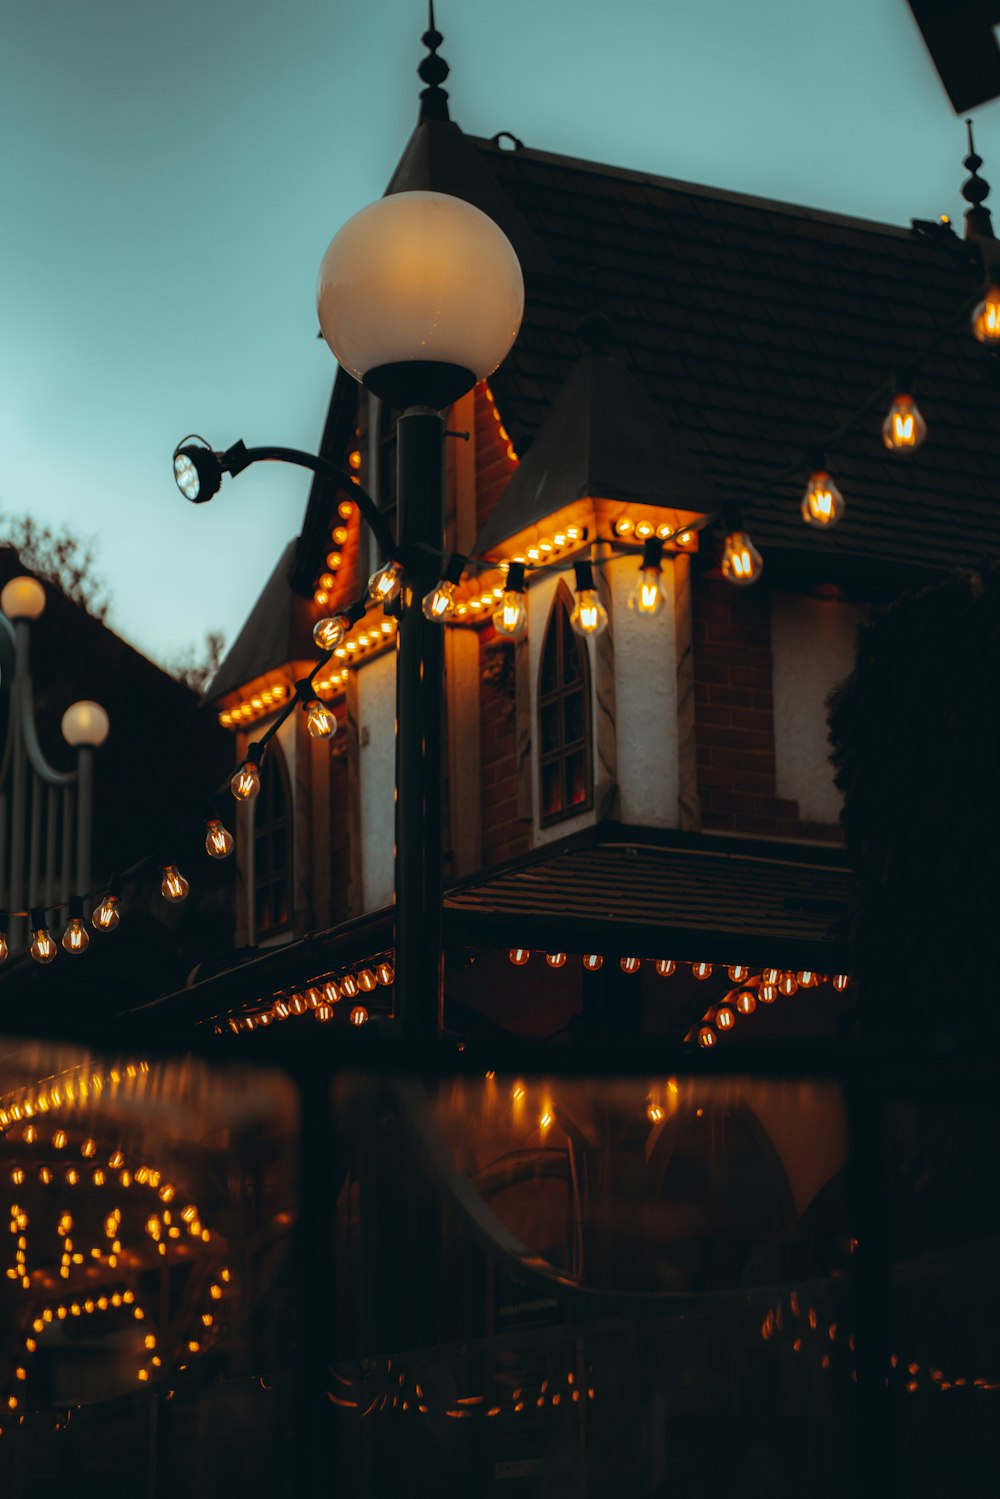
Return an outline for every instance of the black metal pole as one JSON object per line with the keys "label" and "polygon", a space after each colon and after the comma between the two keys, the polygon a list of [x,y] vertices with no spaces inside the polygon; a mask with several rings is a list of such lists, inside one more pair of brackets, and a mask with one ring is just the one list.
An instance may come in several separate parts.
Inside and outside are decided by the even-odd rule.
{"label": "black metal pole", "polygon": [[397,545],[405,566],[402,611],[397,635],[395,881],[396,1014],[411,1041],[427,1045],[439,1039],[442,1012],[442,757],[444,632],[440,626],[424,618],[421,600],[440,578],[444,528],[443,459],[444,420],[436,410],[413,406],[400,417],[397,428]]}

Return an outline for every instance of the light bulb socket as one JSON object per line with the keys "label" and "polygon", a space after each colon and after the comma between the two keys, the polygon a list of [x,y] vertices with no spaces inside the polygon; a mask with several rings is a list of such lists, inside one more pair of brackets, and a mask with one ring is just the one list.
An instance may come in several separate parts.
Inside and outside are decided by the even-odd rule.
{"label": "light bulb socket", "polygon": [[263,763],[266,746],[259,742],[253,742],[248,745],[243,761],[244,765],[253,764],[259,771]]}
{"label": "light bulb socket", "polygon": [[654,536],[644,540],[641,564],[643,570],[650,568],[660,570],[662,564],[663,548],[664,544],[661,538]]}
{"label": "light bulb socket", "polygon": [[586,590],[595,590],[596,586],[593,573],[592,563],[588,561],[574,563],[575,585],[578,594]]}
{"label": "light bulb socket", "polygon": [[75,919],[83,920],[83,897],[75,895],[68,898],[68,919],[71,921]]}
{"label": "light bulb socket", "polygon": [[32,933],[42,930],[47,930],[48,926],[45,909],[41,907],[33,907],[30,911],[30,920]]}
{"label": "light bulb socket", "polygon": [[0,934],[6,935],[9,929],[10,913],[8,909],[4,908],[0,908]]}
{"label": "light bulb socket", "polygon": [[[816,473],[823,473],[828,472],[828,465],[827,454],[822,448],[814,447],[806,453],[806,461],[808,468],[807,479]],[[742,528],[742,520],[735,528]]]}
{"label": "light bulb socket", "polygon": [[442,582],[456,584],[460,582],[468,559],[464,555],[452,552],[450,555],[442,576]]}
{"label": "light bulb socket", "polygon": [[505,592],[523,593],[525,589],[526,564],[513,561],[509,563],[503,588]]}
{"label": "light bulb socket", "polygon": [[301,705],[305,708],[317,699],[317,692],[311,676],[297,680],[294,686],[296,695]]}

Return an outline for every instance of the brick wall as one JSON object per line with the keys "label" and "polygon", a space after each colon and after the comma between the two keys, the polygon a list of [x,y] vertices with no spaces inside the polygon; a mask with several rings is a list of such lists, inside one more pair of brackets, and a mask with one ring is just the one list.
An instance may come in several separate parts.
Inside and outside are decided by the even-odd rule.
{"label": "brick wall", "polygon": [[519,816],[516,726],[515,652],[509,644],[498,642],[492,626],[480,634],[480,736],[482,815],[482,860],[484,869],[492,868],[527,852],[531,846],[531,824]]}
{"label": "brick wall", "polygon": [[738,589],[718,578],[703,575],[695,581],[692,606],[693,618],[697,776],[703,828],[765,837],[818,839],[841,842],[840,827],[802,822],[797,802],[776,797],[770,608],[770,595],[766,588]]}

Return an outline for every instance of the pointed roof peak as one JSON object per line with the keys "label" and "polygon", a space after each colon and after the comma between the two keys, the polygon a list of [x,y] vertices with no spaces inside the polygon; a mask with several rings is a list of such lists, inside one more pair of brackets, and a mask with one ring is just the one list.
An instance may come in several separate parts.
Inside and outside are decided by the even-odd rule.
{"label": "pointed roof peak", "polygon": [[444,38],[435,25],[433,0],[429,0],[429,25],[421,39],[429,53],[418,66],[418,75],[426,86],[420,94],[420,122],[431,119],[447,121],[449,117],[447,91],[441,86],[449,76],[450,68],[446,61],[436,53]]}

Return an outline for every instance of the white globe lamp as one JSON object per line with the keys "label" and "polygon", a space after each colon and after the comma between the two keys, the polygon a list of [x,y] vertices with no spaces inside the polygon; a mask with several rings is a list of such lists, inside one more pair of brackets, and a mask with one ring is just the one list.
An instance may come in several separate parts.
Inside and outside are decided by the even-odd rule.
{"label": "white globe lamp", "polygon": [[110,726],[109,716],[103,706],[93,700],[80,700],[69,706],[63,715],[61,725],[63,737],[71,747],[99,747],[107,738]]}
{"label": "white globe lamp", "polygon": [[416,404],[442,410],[495,370],[508,353],[518,334],[524,309],[524,284],[520,263],[508,238],[491,218],[463,199],[436,192],[414,191],[388,195],[352,216],[330,243],[320,269],[316,304],[323,336],[341,365],[376,395],[402,411]]}
{"label": "white globe lamp", "polygon": [[39,617],[44,610],[46,601],[44,587],[33,577],[22,575],[9,580],[0,593],[0,608],[8,619],[15,620],[22,619],[33,620]]}

